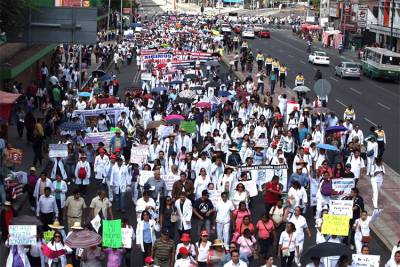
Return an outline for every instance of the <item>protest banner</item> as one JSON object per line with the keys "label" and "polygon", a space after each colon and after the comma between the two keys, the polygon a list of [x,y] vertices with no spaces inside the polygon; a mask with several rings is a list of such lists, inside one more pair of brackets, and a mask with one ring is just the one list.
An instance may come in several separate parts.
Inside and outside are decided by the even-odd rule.
{"label": "protest banner", "polygon": [[310,206],[317,206],[317,197],[316,197],[319,185],[319,183],[317,179],[311,178],[310,181]]}
{"label": "protest banner", "polygon": [[154,176],[154,172],[152,171],[150,171],[140,170],[140,173],[138,181],[140,186],[144,186],[144,184],[146,184],[149,178]]}
{"label": "protest banner", "polygon": [[144,81],[150,81],[152,76],[152,73],[143,72],[142,74],[141,72],[141,80]]}
{"label": "protest banner", "polygon": [[255,180],[256,181],[261,185],[272,180],[272,177],[275,175],[279,177],[280,184],[282,184],[283,188],[283,192],[287,192],[287,173],[288,169],[287,165],[267,165],[266,164],[262,165],[244,166],[240,167],[240,171],[251,171],[251,175],[253,179],[257,176]]}
{"label": "protest banner", "polygon": [[238,183],[242,183],[245,187],[245,188],[249,193],[250,197],[253,197],[258,195],[257,185],[256,180],[248,180],[244,181],[238,181]]}
{"label": "protest banner", "polygon": [[43,232],[43,237],[46,243],[50,242],[54,235],[55,231],[51,230],[50,230]]}
{"label": "protest banner", "polygon": [[353,215],[353,201],[351,200],[330,200],[329,209],[329,214],[338,215],[348,216],[351,219]]}
{"label": "protest banner", "polygon": [[196,123],[193,119],[192,121],[181,121],[180,125],[180,129],[182,129],[186,131],[188,133],[196,133],[197,131]]}
{"label": "protest banner", "polygon": [[121,220],[119,219],[117,220],[103,220],[103,226],[102,237],[103,247],[116,248],[121,248],[122,244],[122,239]]}
{"label": "protest banner", "polygon": [[356,254],[352,254],[352,267],[375,267],[380,266],[380,256],[378,255],[370,255]]}
{"label": "protest banner", "polygon": [[126,114],[129,114],[129,108],[125,107],[111,107],[107,108],[98,109],[86,110],[74,110],[72,116],[73,117],[78,117],[81,123],[85,124],[89,127],[92,122],[97,123],[98,116],[101,114],[105,115],[109,121],[110,121],[111,125],[116,126],[118,117],[120,117],[120,116],[122,112],[126,112]]}
{"label": "protest banner", "polygon": [[121,228],[122,241],[123,247],[124,248],[131,248],[132,246],[132,241],[133,229],[131,228]]}
{"label": "protest banner", "polygon": [[348,236],[349,232],[349,222],[350,218],[348,216],[338,215],[328,214],[324,214],[323,218],[323,222],[321,232],[323,234],[329,235],[344,236]]}
{"label": "protest banner", "polygon": [[58,157],[63,158],[68,156],[68,148],[67,144],[49,144],[49,156],[50,158],[54,158]]}
{"label": "protest banner", "polygon": [[132,146],[130,160],[131,163],[141,164],[145,162],[147,162],[148,152],[148,145],[135,145],[137,146]]}
{"label": "protest banner", "polygon": [[158,136],[162,137],[160,138],[165,138],[171,135],[172,134],[174,134],[174,128],[175,127],[171,126],[160,125],[158,128]]}
{"label": "protest banner", "polygon": [[35,245],[37,242],[37,227],[34,225],[10,225],[9,228],[9,245]]}
{"label": "protest banner", "polygon": [[106,149],[109,148],[110,142],[115,133],[114,133],[110,131],[105,131],[107,132],[89,133],[88,132],[85,136],[84,143],[87,144],[91,143],[96,150],[98,146],[99,141],[100,142],[104,143]]}
{"label": "protest banner", "polygon": [[267,148],[268,148],[268,139],[266,138],[255,138],[254,141],[255,141],[255,145],[260,147]]}
{"label": "protest banner", "polygon": [[98,231],[99,233],[99,229],[101,226],[101,217],[98,215],[97,215],[90,221],[92,222],[90,222],[93,227],[97,233]]}
{"label": "protest banner", "polygon": [[340,199],[344,196],[349,195],[351,192],[351,190],[354,186],[354,179],[352,178],[341,178],[337,179],[332,179],[332,189],[337,192],[341,192],[341,194],[335,196],[336,199]]}
{"label": "protest banner", "polygon": [[9,148],[8,148],[6,152],[7,152],[7,156],[8,160],[10,163],[18,165],[22,163],[23,155],[23,151],[21,149]]}
{"label": "protest banner", "polygon": [[172,191],[172,188],[175,181],[179,179],[179,176],[171,175],[161,175],[161,179],[164,180],[165,183],[168,191]]}

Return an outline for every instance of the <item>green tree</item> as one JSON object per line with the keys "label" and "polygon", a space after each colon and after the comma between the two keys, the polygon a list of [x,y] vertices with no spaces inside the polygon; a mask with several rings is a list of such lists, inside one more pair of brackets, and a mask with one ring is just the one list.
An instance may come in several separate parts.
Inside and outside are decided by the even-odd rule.
{"label": "green tree", "polygon": [[26,21],[29,8],[36,8],[35,0],[0,0],[0,27],[1,31],[7,33],[12,31],[14,32],[21,29]]}

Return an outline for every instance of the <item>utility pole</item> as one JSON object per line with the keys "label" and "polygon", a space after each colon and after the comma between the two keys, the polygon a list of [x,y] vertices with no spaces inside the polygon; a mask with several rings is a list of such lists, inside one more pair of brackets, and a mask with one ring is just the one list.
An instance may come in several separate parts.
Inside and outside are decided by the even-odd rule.
{"label": "utility pole", "polygon": [[393,51],[394,43],[393,38],[394,40],[393,35],[393,27],[395,11],[395,4],[394,0],[392,0],[391,7],[391,18],[390,35],[390,50]]}

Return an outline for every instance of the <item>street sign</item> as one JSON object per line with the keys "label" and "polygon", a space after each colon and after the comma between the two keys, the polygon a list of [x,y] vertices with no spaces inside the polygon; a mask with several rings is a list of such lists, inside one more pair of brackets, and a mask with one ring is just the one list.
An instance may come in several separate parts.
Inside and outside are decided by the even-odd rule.
{"label": "street sign", "polygon": [[323,98],[327,96],[328,96],[331,91],[332,87],[329,81],[325,79],[319,79],[314,85],[313,89],[317,96],[321,97],[319,98]]}
{"label": "street sign", "polygon": [[97,8],[76,8],[54,7],[42,7],[30,10],[30,13],[26,15],[26,21],[22,31],[20,32],[13,32],[7,33],[7,40],[10,42],[20,42],[32,44],[59,44],[63,43],[76,44],[96,44],[97,24]]}

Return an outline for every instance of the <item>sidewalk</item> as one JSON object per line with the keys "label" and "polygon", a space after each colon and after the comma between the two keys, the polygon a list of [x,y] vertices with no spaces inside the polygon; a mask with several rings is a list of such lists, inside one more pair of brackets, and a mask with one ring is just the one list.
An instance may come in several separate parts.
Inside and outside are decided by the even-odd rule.
{"label": "sidewalk", "polygon": [[[373,231],[388,249],[390,252],[393,247],[400,239],[400,175],[387,165],[385,164],[386,173],[382,187],[379,193],[379,207],[385,209],[371,227]],[[365,176],[359,181],[358,186],[360,190],[361,196],[364,199],[365,209],[371,214],[373,210],[372,201],[372,190],[369,176]],[[280,88],[278,82],[275,88],[275,94],[273,98],[274,104],[277,105],[278,101],[277,97],[283,93],[287,94],[289,100],[296,96],[295,92],[289,88]],[[222,58],[224,63],[229,67],[229,62],[233,60],[234,56],[234,52],[230,54],[225,54]],[[240,71],[234,71],[234,73],[242,82],[248,76]],[[256,75],[257,65],[254,63],[252,76],[254,81],[257,81]],[[265,89],[269,91],[269,83],[265,81]]]}

